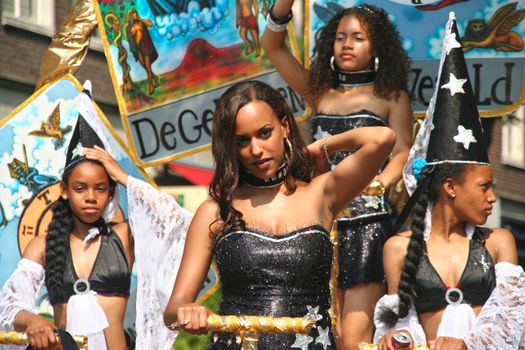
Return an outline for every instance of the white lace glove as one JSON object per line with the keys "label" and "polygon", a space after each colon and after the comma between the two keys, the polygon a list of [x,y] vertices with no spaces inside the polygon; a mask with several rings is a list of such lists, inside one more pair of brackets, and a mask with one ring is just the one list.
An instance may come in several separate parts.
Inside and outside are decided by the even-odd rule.
{"label": "white lace glove", "polygon": [[25,311],[36,314],[36,307],[35,302],[38,296],[44,281],[44,269],[41,265],[31,260],[24,258],[20,260],[16,269],[4,285],[0,293],[0,329],[10,331],[14,330],[14,320],[16,315],[21,311]]}
{"label": "white lace glove", "polygon": [[171,294],[182,256],[187,230],[192,218],[192,214],[178,205],[175,199],[171,196],[161,192],[145,182],[128,176],[127,188],[129,215],[129,224],[135,240],[135,265],[138,276],[137,284],[136,349],[170,350],[177,334],[164,327],[163,318],[163,313]]}
{"label": "white lace glove", "polygon": [[505,262],[495,264],[496,278],[496,286],[481,311],[471,332],[463,338],[469,349],[503,350],[520,349],[524,349],[525,315],[525,275],[522,267]]}

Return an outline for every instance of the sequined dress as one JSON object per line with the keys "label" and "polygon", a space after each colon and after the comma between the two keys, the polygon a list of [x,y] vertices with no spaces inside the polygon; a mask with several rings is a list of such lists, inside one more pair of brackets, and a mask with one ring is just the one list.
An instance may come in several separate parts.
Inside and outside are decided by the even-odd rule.
{"label": "sequined dress", "polygon": [[[352,201],[348,205],[337,219],[339,249],[338,260],[339,264],[338,287],[344,289],[349,288],[358,283],[371,282],[379,282],[384,280],[384,273],[382,261],[383,244],[390,233],[391,221],[384,196],[371,196],[359,195]],[[361,127],[378,126],[387,126],[382,118],[367,110],[363,110],[357,113],[345,115],[333,115],[319,114],[314,117],[312,123],[312,130],[314,139],[320,139],[327,135],[334,135],[349,130]],[[346,151],[336,153],[332,160],[335,165],[352,153]]]}
{"label": "sequined dress", "polygon": [[[220,314],[301,317],[309,314],[318,320],[309,335],[283,334],[264,334],[259,337],[258,350],[291,349],[336,349],[331,328],[331,323],[328,313],[330,306],[330,294],[329,285],[332,256],[332,244],[326,231],[322,226],[314,225],[280,235],[272,235],[257,229],[247,229],[224,234],[217,240],[214,250],[214,258],[218,265],[222,289],[222,298]],[[214,334],[210,349],[241,349],[234,334],[230,333]]]}

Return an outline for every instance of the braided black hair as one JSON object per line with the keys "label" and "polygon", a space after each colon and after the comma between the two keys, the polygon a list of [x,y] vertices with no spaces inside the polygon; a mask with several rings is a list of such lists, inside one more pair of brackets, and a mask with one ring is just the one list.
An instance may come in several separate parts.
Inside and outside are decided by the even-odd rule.
{"label": "braided black hair", "polygon": [[432,171],[424,170],[421,177],[418,181],[418,185],[425,181],[426,177],[431,176],[429,189],[421,195],[412,212],[411,235],[403,265],[401,272],[398,288],[399,302],[399,310],[397,314],[391,310],[386,308],[381,310],[379,316],[380,320],[390,328],[394,327],[399,318],[403,318],[407,316],[415,297],[414,291],[414,287],[416,280],[416,275],[420,260],[423,255],[424,234],[425,226],[425,214],[428,203],[436,201],[441,192],[440,188],[444,181],[449,178],[459,183],[463,182],[463,175],[466,170],[471,168],[471,165],[459,164],[441,164],[435,166]]}
{"label": "braided black hair", "polygon": [[48,233],[46,237],[45,262],[45,277],[50,303],[54,305],[64,300],[64,294],[63,277],[67,252],[69,245],[69,238],[73,228],[73,222],[71,210],[67,201],[61,198],[52,207],[53,216],[48,228]]}

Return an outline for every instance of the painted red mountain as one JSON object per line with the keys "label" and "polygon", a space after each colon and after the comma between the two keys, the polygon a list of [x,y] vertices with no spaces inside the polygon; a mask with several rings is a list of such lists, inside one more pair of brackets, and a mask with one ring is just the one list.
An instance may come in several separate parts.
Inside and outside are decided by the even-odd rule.
{"label": "painted red mountain", "polygon": [[186,54],[179,67],[170,72],[163,74],[165,81],[164,86],[166,92],[178,90],[191,90],[190,94],[200,91],[219,86],[231,81],[236,81],[262,72],[263,68],[262,60],[256,60],[252,61],[245,58],[240,44],[224,48],[215,48],[206,41],[202,39],[195,39],[189,45]]}

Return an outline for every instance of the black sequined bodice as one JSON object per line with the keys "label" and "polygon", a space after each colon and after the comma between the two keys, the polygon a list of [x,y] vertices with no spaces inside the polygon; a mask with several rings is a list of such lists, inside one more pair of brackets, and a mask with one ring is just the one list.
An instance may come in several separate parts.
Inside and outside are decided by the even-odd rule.
{"label": "black sequined bodice", "polygon": [[[323,227],[317,225],[307,227],[282,235],[273,235],[254,229],[232,232],[222,235],[215,244],[214,257],[219,269],[222,291],[221,314],[302,317],[317,307],[319,316],[317,326],[326,331],[325,336],[332,340],[328,310],[330,306],[330,294],[329,285],[332,257],[332,244],[326,231]],[[285,334],[283,335],[263,335],[259,341],[259,349],[289,349],[298,340],[295,334]],[[221,349],[226,345],[236,348],[231,336],[226,334],[215,340],[212,348]],[[310,349],[324,349],[314,342],[322,335],[315,326],[310,336],[312,340]]]}
{"label": "black sequined bodice", "polygon": [[[327,135],[334,135],[357,128],[375,126],[387,126],[386,122],[379,116],[367,110],[363,110],[359,112],[346,115],[335,115],[319,114],[314,117],[312,123],[312,135],[315,140],[320,139]],[[388,213],[383,196],[369,196],[359,195],[347,206],[346,215],[338,218],[339,221],[344,220],[353,220],[372,216],[389,214]],[[337,164],[352,153],[348,151],[336,153],[332,160],[334,164]]]}

